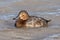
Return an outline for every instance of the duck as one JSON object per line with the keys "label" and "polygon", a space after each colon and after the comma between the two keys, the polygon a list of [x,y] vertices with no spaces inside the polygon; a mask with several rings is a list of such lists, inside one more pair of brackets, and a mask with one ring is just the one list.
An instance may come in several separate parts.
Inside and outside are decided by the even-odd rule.
{"label": "duck", "polygon": [[[12,19],[17,21],[15,21],[15,24],[14,24],[16,28],[24,28],[22,27],[27,28],[33,28],[44,27],[48,27],[48,23],[52,20],[50,19],[48,20],[42,17],[32,16],[30,16],[26,10],[21,10],[18,15],[14,18]],[[16,18],[17,18],[18,19],[16,19]]]}

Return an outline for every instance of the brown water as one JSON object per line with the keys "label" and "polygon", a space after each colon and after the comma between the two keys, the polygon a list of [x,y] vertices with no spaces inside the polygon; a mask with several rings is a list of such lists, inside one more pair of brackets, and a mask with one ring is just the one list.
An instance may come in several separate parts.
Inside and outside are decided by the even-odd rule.
{"label": "brown water", "polygon": [[[0,40],[60,40],[60,0],[0,0]],[[52,20],[49,24],[48,29],[47,27],[45,28],[31,28],[33,29],[30,28],[26,29],[22,28],[18,28],[20,29],[14,27],[14,23],[15,21],[11,19],[15,17],[16,17],[18,13],[20,10],[27,10],[30,15],[38,16],[39,17],[43,17],[47,19],[52,19]]]}

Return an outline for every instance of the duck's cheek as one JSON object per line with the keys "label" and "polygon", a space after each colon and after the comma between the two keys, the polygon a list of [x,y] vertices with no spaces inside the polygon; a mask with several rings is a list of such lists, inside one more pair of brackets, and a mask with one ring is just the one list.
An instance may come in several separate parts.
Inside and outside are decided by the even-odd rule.
{"label": "duck's cheek", "polygon": [[23,17],[20,17],[20,19],[23,19]]}
{"label": "duck's cheek", "polygon": [[25,19],[26,18],[22,16],[18,17],[21,19]]}
{"label": "duck's cheek", "polygon": [[26,17],[21,17],[21,19],[26,20],[29,18],[25,16]]}

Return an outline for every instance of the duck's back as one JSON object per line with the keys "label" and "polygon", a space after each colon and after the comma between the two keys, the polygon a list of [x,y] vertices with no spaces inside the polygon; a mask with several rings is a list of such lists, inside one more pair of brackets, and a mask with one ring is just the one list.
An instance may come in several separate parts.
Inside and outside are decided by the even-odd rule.
{"label": "duck's back", "polygon": [[31,16],[26,22],[26,27],[41,27],[45,25],[43,24],[47,23],[41,18],[35,16]]}

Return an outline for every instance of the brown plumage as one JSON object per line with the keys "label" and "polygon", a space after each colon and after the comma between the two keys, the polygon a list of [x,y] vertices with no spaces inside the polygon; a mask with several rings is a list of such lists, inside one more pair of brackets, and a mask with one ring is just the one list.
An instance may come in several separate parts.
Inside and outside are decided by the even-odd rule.
{"label": "brown plumage", "polygon": [[15,23],[15,27],[20,28],[23,26],[24,28],[26,20],[21,20],[23,19],[18,18]]}
{"label": "brown plumage", "polygon": [[[28,27],[47,27],[48,26],[48,22],[50,22],[51,20],[47,20],[41,17],[36,17],[36,16],[29,16],[28,12],[24,10],[21,10],[19,13],[18,16],[16,17],[16,18],[13,18],[15,20],[17,18],[16,22],[15,22],[15,27],[17,27],[17,28],[26,27],[28,28]],[[18,18],[17,17],[18,17]]]}

